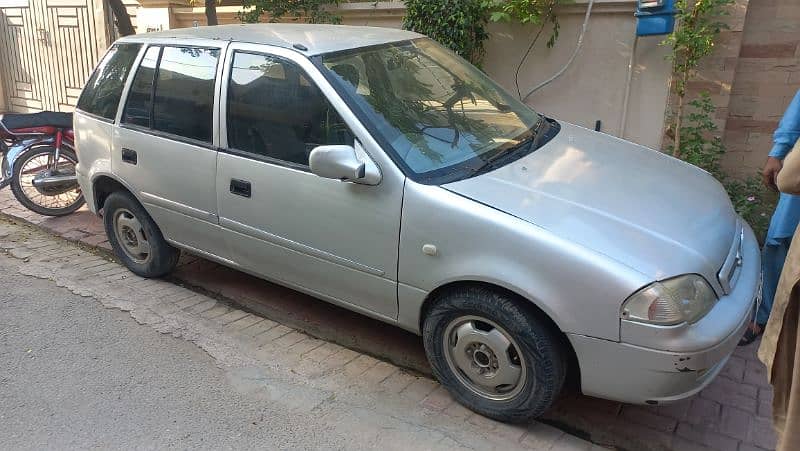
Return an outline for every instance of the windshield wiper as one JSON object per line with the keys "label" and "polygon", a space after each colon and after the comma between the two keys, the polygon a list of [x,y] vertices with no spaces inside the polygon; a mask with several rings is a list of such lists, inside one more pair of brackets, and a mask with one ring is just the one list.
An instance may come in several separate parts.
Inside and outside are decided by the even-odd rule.
{"label": "windshield wiper", "polygon": [[489,169],[496,169],[502,166],[497,163],[508,158],[522,150],[527,152],[531,147],[536,142],[545,119],[543,115],[540,115],[540,117],[536,124],[530,129],[530,135],[515,145],[497,153],[484,160],[482,165],[473,171],[476,172],[483,172]]}

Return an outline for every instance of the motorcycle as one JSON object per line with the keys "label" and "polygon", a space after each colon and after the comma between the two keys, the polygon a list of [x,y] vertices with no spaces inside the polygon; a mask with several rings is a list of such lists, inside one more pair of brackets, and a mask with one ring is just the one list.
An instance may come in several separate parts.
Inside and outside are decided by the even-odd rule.
{"label": "motorcycle", "polygon": [[37,213],[48,216],[63,216],[72,213],[81,207],[85,202],[76,178],[75,167],[77,163],[77,156],[74,147],[74,135],[72,127],[72,113],[42,112],[31,114],[3,114],[0,119],[0,188],[10,185],[15,198],[25,207]]}

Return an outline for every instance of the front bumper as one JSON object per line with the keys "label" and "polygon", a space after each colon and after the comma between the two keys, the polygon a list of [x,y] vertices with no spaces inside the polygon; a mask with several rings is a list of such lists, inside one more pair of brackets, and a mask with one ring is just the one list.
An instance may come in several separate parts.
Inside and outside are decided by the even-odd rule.
{"label": "front bumper", "polygon": [[[676,401],[692,396],[707,386],[722,369],[744,333],[752,316],[753,310],[761,295],[760,256],[758,245],[751,230],[745,225],[745,239],[742,246],[744,261],[736,286],[728,295],[722,297],[711,311],[702,319],[694,324],[660,328],[622,323],[622,343],[574,334],[568,334],[579,361],[583,394],[624,402],[640,404],[658,404]],[[630,337],[636,337],[637,345],[626,343]],[[648,329],[650,336],[643,335]]]}
{"label": "front bumper", "polygon": [[583,394],[627,403],[642,404],[657,404],[677,401],[692,396],[700,391],[712,381],[724,366],[747,328],[750,316],[743,318],[738,328],[725,340],[712,348],[700,352],[682,353],[655,350],[622,343],[618,343],[584,336],[574,335],[569,336],[577,354],[584,357],[580,359]]}

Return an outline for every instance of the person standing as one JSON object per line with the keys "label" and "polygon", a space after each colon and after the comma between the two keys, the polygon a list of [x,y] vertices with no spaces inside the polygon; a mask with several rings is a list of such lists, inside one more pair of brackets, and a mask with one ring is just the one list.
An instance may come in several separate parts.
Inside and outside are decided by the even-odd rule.
{"label": "person standing", "polygon": [[[769,318],[779,280],[792,238],[800,220],[800,196],[781,193],[776,209],[772,217],[762,253],[763,293],[763,299],[755,318],[740,342],[740,346],[750,344],[762,334]],[[777,191],[776,179],[783,166],[783,161],[800,137],[800,90],[798,90],[782,118],[774,134],[774,146],[770,152],[762,173],[764,186]]]}
{"label": "person standing", "polygon": [[[767,366],[767,377],[774,389],[773,404],[773,419],[778,437],[777,451],[792,451],[800,449],[800,334],[798,330],[800,326],[800,233],[795,231],[775,295],[773,309],[766,325],[764,335],[758,351],[759,359]],[[800,194],[800,141],[785,159],[785,164],[777,177],[777,185],[782,193]]]}

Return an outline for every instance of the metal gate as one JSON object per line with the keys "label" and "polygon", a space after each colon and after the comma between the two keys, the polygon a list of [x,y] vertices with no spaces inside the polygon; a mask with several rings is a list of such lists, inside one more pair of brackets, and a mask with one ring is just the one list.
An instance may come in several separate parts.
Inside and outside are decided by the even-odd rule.
{"label": "metal gate", "polygon": [[43,110],[60,111],[72,111],[82,87],[109,42],[108,23],[102,0],[0,0],[0,75],[4,89],[7,109],[19,112],[31,112]]}

